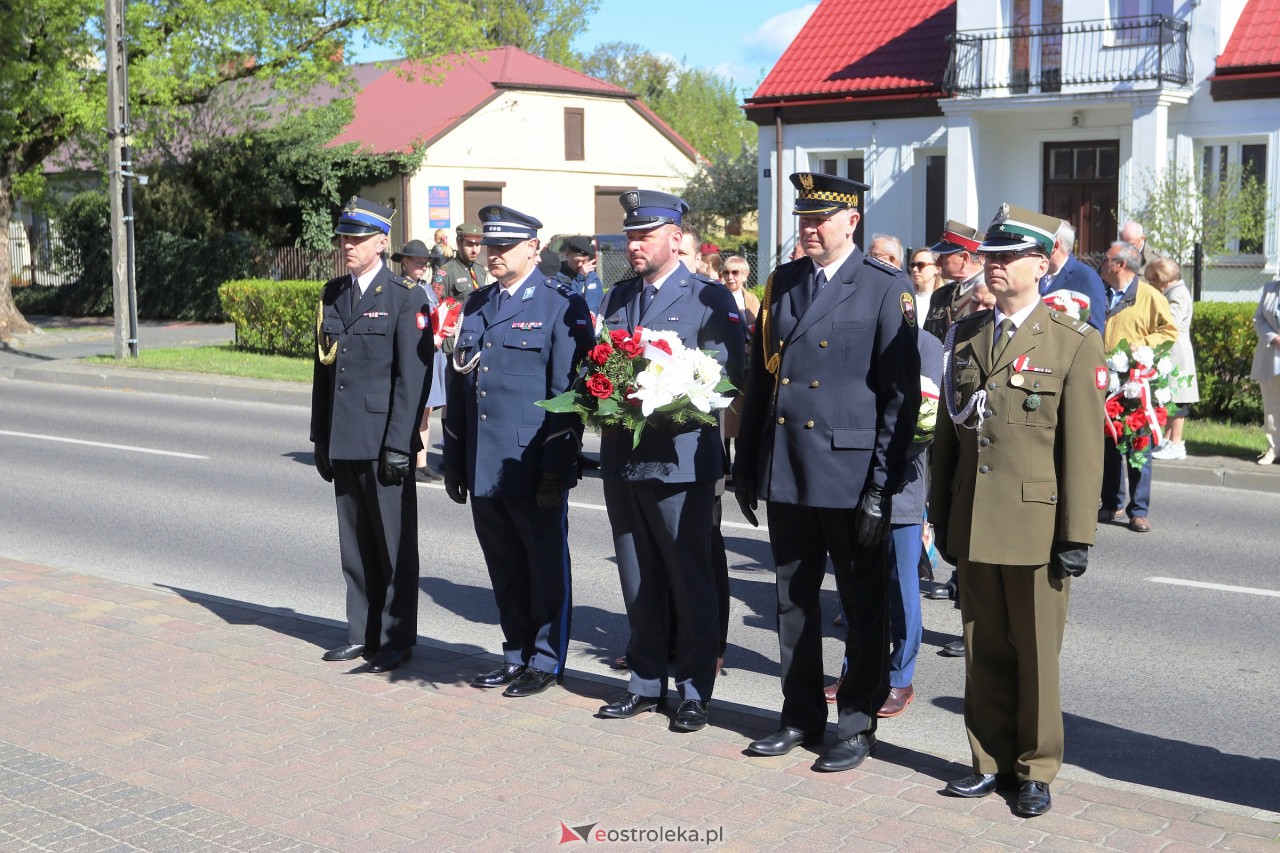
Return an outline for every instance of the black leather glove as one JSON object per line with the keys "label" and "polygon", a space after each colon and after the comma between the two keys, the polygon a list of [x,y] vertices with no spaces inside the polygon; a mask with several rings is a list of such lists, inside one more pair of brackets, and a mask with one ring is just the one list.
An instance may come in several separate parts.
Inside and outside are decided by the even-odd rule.
{"label": "black leather glove", "polygon": [[932,525],[934,532],[934,545],[941,558],[947,563],[954,566],[957,565],[957,560],[950,552],[948,546],[948,525],[935,522]]}
{"label": "black leather glove", "polygon": [[564,502],[564,488],[562,475],[547,472],[543,472],[536,487],[535,500],[537,507],[541,509],[550,510],[562,507]]}
{"label": "black leather glove", "polygon": [[456,466],[446,465],[443,472],[444,480],[444,488],[447,495],[454,503],[465,504],[467,500],[467,490],[462,469]]}
{"label": "black leather glove", "polygon": [[861,497],[855,512],[855,539],[860,547],[871,547],[883,542],[889,531],[891,516],[891,498],[879,487],[873,484],[866,487]]}
{"label": "black leather glove", "polygon": [[1052,546],[1049,567],[1051,578],[1062,579],[1069,577],[1077,577],[1085,573],[1087,567],[1089,546],[1082,544],[1064,541],[1057,541]]}
{"label": "black leather glove", "polygon": [[385,485],[402,485],[412,474],[412,460],[409,455],[387,447],[382,447],[379,469],[379,480]]}
{"label": "black leather glove", "polygon": [[333,482],[334,477],[332,465],[329,457],[327,448],[323,446],[319,443],[315,443],[313,456],[316,469],[324,481],[329,482]]}
{"label": "black leather glove", "polygon": [[753,527],[758,527],[758,520],[755,511],[758,505],[757,494],[757,486],[754,476],[739,474],[734,477],[734,491],[737,502],[743,515]]}

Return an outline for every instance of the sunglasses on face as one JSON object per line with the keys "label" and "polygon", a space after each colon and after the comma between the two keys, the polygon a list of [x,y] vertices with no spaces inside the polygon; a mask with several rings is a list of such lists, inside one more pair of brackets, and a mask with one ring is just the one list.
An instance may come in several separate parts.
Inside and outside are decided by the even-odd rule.
{"label": "sunglasses on face", "polygon": [[1001,265],[1006,265],[1020,258],[1030,257],[1043,258],[1042,254],[1032,251],[1012,251],[1010,252],[995,252],[983,253],[984,260],[988,263],[993,263]]}
{"label": "sunglasses on face", "polygon": [[916,270],[920,270],[932,266],[936,266],[936,262],[931,262],[915,261],[910,264],[911,269]]}

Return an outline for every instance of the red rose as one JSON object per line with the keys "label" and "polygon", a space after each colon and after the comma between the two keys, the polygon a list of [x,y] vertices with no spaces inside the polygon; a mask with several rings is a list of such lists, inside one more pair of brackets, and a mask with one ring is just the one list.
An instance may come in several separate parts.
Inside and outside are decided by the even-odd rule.
{"label": "red rose", "polygon": [[670,343],[660,339],[650,342],[653,347],[662,351],[669,355],[673,353],[669,344]]}
{"label": "red rose", "polygon": [[621,329],[615,329],[610,331],[610,338],[615,347],[624,340],[630,337],[629,333]]}
{"label": "red rose", "polygon": [[1113,420],[1119,418],[1123,411],[1123,406],[1118,399],[1109,399],[1105,405],[1105,410],[1107,417]]}
{"label": "red rose", "polygon": [[1131,449],[1135,451],[1140,451],[1146,448],[1151,443],[1147,435],[1135,435],[1131,441]]}
{"label": "red rose", "polygon": [[589,352],[588,357],[591,361],[598,365],[603,365],[614,350],[607,344],[598,344]]}
{"label": "red rose", "polygon": [[638,336],[634,337],[625,337],[615,343],[617,350],[621,352],[629,358],[633,359],[641,354],[643,346],[639,343]]}
{"label": "red rose", "polygon": [[614,388],[613,384],[609,378],[603,374],[597,372],[588,377],[585,384],[586,390],[593,396],[600,399],[604,399],[610,397],[613,393]]}
{"label": "red rose", "polygon": [[1160,406],[1155,408],[1156,421],[1161,427],[1165,426],[1167,422],[1167,411],[1165,407]]}
{"label": "red rose", "polygon": [[1125,419],[1126,425],[1132,430],[1136,432],[1147,426],[1148,422],[1145,412],[1139,409],[1128,414]]}

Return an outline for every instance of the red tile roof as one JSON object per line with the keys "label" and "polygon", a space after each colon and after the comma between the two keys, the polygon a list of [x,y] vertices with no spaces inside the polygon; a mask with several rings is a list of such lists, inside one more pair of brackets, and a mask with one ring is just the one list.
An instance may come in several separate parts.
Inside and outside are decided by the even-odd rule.
{"label": "red tile roof", "polygon": [[747,110],[784,100],[791,102],[832,96],[879,97],[896,95],[908,97],[941,97],[943,76],[948,62],[947,36],[955,30],[955,0],[823,0],[751,98],[747,99]]}
{"label": "red tile roof", "polygon": [[[504,90],[519,89],[573,93],[624,99],[689,157],[697,157],[696,151],[629,91],[509,46],[468,55],[444,57],[442,63],[451,66],[441,74],[439,82],[432,81],[433,69],[407,60],[370,82],[355,97],[355,118],[331,144],[357,142],[362,149],[378,153],[409,152],[416,142],[430,145]],[[416,79],[410,81],[394,71],[409,70]]]}
{"label": "red tile roof", "polygon": [[1222,74],[1233,70],[1246,71],[1259,70],[1259,66],[1280,66],[1280,0],[1249,0],[1241,14],[1224,51],[1217,59],[1217,73]]}

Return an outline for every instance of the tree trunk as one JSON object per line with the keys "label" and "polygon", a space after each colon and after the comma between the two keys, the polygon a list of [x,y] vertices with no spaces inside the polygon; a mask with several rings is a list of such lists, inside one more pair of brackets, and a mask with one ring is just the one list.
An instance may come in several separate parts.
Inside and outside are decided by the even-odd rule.
{"label": "tree trunk", "polygon": [[12,284],[15,277],[12,267],[9,239],[9,227],[13,211],[12,187],[7,177],[0,175],[0,341],[8,341],[15,335],[30,332],[33,328],[17,308],[14,302]]}

